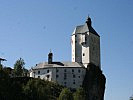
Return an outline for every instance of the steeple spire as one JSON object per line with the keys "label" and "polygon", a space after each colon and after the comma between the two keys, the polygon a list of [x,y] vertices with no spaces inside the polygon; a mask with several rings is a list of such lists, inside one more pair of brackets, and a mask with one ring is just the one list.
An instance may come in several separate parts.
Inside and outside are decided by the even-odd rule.
{"label": "steeple spire", "polygon": [[91,19],[88,15],[87,21],[86,19],[86,24],[87,22],[88,27],[91,27],[91,22],[92,24]]}

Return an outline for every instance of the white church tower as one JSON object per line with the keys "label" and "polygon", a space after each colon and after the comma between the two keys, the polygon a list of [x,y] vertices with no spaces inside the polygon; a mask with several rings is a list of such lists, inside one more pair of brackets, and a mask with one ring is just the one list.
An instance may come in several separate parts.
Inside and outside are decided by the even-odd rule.
{"label": "white church tower", "polygon": [[93,29],[91,23],[92,25],[91,19],[89,16],[85,24],[83,25],[77,26],[72,34],[71,40],[72,44],[71,43],[72,47],[72,62],[77,62],[82,63],[86,68],[88,64],[91,63],[95,65],[100,67],[100,37],[97,32]]}

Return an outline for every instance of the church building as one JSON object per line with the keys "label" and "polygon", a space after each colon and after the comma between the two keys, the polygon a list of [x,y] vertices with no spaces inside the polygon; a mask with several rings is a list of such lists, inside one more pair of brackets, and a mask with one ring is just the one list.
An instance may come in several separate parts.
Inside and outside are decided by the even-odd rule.
{"label": "church building", "polygon": [[84,25],[77,26],[71,36],[72,55],[72,62],[54,62],[53,59],[53,54],[51,51],[48,55],[48,62],[43,62],[35,65],[35,67],[31,68],[30,73],[30,77],[43,79],[46,80],[56,82],[60,84],[69,88],[75,89],[81,87],[86,73],[86,69],[88,65],[89,64],[93,64],[100,67],[100,37],[96,31],[92,28],[92,24],[90,16],[89,18],[88,16],[87,20]]}

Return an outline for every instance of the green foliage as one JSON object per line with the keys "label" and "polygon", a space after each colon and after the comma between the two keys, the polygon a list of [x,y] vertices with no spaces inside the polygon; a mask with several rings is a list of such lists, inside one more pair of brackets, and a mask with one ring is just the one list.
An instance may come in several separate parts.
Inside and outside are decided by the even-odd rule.
{"label": "green foliage", "polygon": [[74,100],[85,100],[85,92],[83,88],[78,88],[74,94],[73,97],[74,95]]}
{"label": "green foliage", "polygon": [[59,96],[59,100],[73,100],[73,96],[71,91],[67,88],[64,88],[61,92]]}
{"label": "green foliage", "polygon": [[55,83],[42,80],[38,79],[31,79],[33,80],[29,80],[26,85],[23,86],[23,91],[24,89],[23,93],[24,91],[25,96],[31,100],[35,99],[36,100],[56,100],[60,93],[62,89],[62,86],[58,85],[60,84]]}
{"label": "green foliage", "polygon": [[21,58],[17,60],[14,65],[14,74],[17,76],[22,76],[23,75],[23,71],[25,63],[23,59]]}
{"label": "green foliage", "polygon": [[2,64],[0,64],[0,70],[4,69],[3,68]]}
{"label": "green foliage", "polygon": [[11,74],[13,69],[12,69],[9,67],[4,67],[3,70],[7,75]]}
{"label": "green foliage", "polygon": [[9,76],[8,78],[7,72],[6,74],[3,70],[1,71],[0,72],[0,76],[2,74],[3,75],[0,79],[0,100],[20,100],[21,94],[21,87],[20,83],[13,81]]}
{"label": "green foliage", "polygon": [[9,78],[8,77],[8,75],[2,66],[1,64],[0,66],[0,78],[3,79]]}
{"label": "green foliage", "polygon": [[[14,78],[9,77],[9,75],[12,71],[12,69],[8,67],[2,68],[4,67],[1,67],[0,72],[0,100],[85,100],[85,93],[83,89],[84,88],[81,88],[77,89],[75,93],[73,93],[67,88],[65,88],[56,83],[43,80],[39,79],[36,79],[28,77],[12,77]],[[22,60],[24,62],[21,58],[20,60]],[[22,65],[25,63],[21,64]],[[26,68],[25,70],[27,71]]]}
{"label": "green foliage", "polygon": [[49,89],[47,88],[45,82],[41,80],[31,80],[27,82],[29,83],[25,84],[27,85],[23,87],[25,95],[27,95],[25,96],[29,98],[27,99],[34,100],[32,99],[39,100],[48,100]]}

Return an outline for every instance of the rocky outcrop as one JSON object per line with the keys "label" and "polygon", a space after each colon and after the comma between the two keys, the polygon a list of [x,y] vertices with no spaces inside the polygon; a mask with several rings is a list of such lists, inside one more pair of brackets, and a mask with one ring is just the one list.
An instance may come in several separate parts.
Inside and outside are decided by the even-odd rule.
{"label": "rocky outcrop", "polygon": [[95,64],[89,64],[86,70],[86,73],[85,78],[83,82],[83,87],[86,93],[86,100],[104,100],[104,96],[105,88],[106,79],[104,75],[99,67],[94,65]]}

